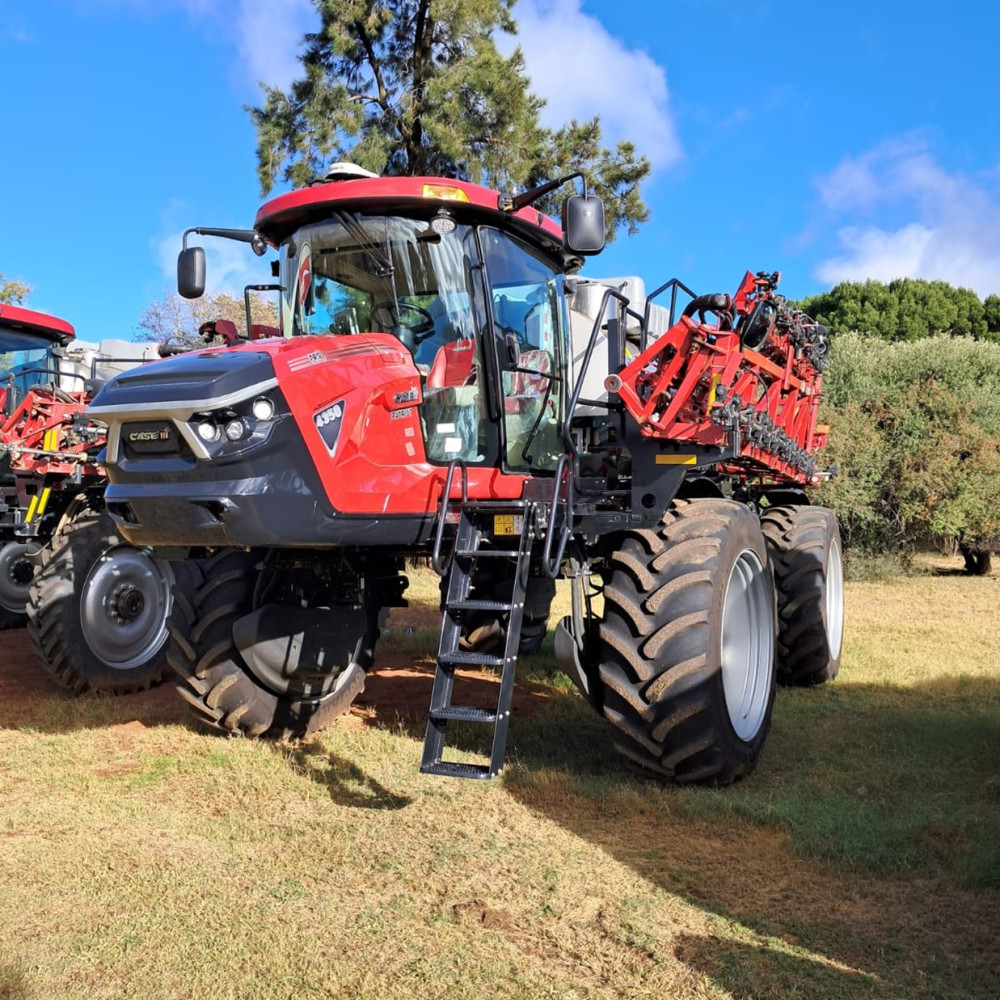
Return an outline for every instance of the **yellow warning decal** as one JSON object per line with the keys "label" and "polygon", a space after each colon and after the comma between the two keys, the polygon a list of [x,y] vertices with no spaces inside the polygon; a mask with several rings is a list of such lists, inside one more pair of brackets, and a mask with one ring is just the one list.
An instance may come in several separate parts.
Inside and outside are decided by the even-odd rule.
{"label": "yellow warning decal", "polygon": [[493,534],[499,536],[519,536],[523,531],[523,515],[505,514],[494,515],[494,525]]}
{"label": "yellow warning decal", "polygon": [[660,465],[690,465],[692,466],[697,464],[697,455],[675,454],[658,454],[655,459],[655,464]]}

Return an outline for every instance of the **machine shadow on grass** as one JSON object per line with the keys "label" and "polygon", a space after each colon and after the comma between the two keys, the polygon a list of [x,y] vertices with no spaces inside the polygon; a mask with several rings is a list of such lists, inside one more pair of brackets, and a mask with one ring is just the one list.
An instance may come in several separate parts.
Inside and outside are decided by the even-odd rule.
{"label": "machine shadow on grass", "polygon": [[278,751],[284,759],[288,761],[296,772],[311,779],[327,789],[332,800],[345,807],[381,810],[397,810],[407,807],[412,801],[411,797],[394,793],[369,776],[357,765],[324,748],[308,742],[278,745]]}
{"label": "machine shadow on grass", "polygon": [[922,995],[974,999],[1000,995],[1000,955],[995,932],[1000,883],[1000,683],[991,679],[963,677],[901,689],[838,682],[818,691],[779,690],[771,738],[756,772],[727,789],[669,787],[632,777],[613,751],[610,728],[571,693],[554,694],[536,714],[513,729],[504,788],[527,807],[600,848],[650,882],[708,912],[738,921],[747,931],[747,942],[713,936],[680,941],[676,955],[739,998],[792,995],[807,1000],[854,997],[883,1000]]}
{"label": "machine shadow on grass", "polygon": [[[542,656],[541,670],[527,659],[520,674],[503,780],[506,791],[532,811],[597,846],[653,884],[710,914],[739,922],[742,935],[681,936],[673,941],[676,956],[738,998],[793,995],[806,1000],[894,1000],[902,996],[946,996],[954,1000],[1000,995],[1000,957],[993,928],[1000,884],[1000,710],[1000,684],[991,678],[965,676],[900,688],[838,681],[815,690],[779,689],[770,739],[755,774],[728,789],[665,786],[634,776],[613,748],[613,730],[575,691],[554,683]],[[374,676],[357,708],[367,724],[397,730],[413,740],[414,766],[419,758],[433,673],[430,661],[415,669]],[[449,746],[461,754],[482,749],[477,731],[449,730]],[[470,680],[483,703],[495,696],[495,680],[483,675]]]}

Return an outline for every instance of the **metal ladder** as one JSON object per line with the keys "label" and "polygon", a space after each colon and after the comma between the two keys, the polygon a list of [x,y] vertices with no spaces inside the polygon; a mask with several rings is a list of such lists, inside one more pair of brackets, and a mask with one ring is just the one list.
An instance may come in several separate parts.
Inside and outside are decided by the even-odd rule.
{"label": "metal ladder", "polygon": [[[462,504],[446,598],[440,643],[424,744],[421,772],[446,776],[485,779],[497,776],[502,768],[510,718],[516,666],[533,538],[534,504],[521,501],[488,503],[466,502]],[[493,726],[489,765],[443,760],[447,726],[450,721],[485,724]],[[504,646],[501,656],[459,649],[463,615],[475,611],[489,611],[509,615]],[[496,708],[484,708],[452,703],[457,667],[500,667],[499,691]],[[516,565],[510,602],[470,597],[481,561],[506,560]],[[510,540],[502,548],[492,547],[496,539]],[[496,532],[500,524],[511,531]]]}

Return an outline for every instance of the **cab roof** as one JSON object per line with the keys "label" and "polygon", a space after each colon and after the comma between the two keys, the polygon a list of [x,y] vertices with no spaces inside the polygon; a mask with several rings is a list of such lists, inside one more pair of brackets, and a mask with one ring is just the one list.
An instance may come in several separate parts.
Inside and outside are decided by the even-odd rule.
{"label": "cab roof", "polygon": [[50,315],[10,304],[0,304],[0,331],[11,330],[25,334],[40,336],[63,347],[76,337],[74,327],[66,321]]}
{"label": "cab roof", "polygon": [[385,212],[396,211],[406,215],[416,207],[451,209],[459,218],[508,226],[549,252],[562,252],[562,230],[555,221],[535,208],[527,207],[511,213],[500,208],[501,196],[493,190],[464,181],[437,177],[357,177],[321,180],[308,187],[277,196],[264,204],[257,213],[254,229],[273,245],[278,245],[285,236],[300,226],[324,217],[331,210],[339,209],[356,211],[374,209]]}

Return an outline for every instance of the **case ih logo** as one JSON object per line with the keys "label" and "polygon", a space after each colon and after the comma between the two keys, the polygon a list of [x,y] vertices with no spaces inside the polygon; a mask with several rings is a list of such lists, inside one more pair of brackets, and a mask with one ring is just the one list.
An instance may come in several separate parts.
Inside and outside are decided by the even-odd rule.
{"label": "case ih logo", "polygon": [[121,432],[126,446],[138,454],[161,453],[174,453],[178,446],[176,434],[172,426],[165,422],[159,421],[126,425]]}
{"label": "case ih logo", "polygon": [[171,436],[169,428],[163,428],[156,430],[148,430],[131,432],[127,435],[129,441],[133,443],[146,442],[169,441]]}
{"label": "case ih logo", "polygon": [[331,455],[334,453],[342,425],[344,408],[342,403],[337,402],[316,413],[314,419],[316,426]]}

